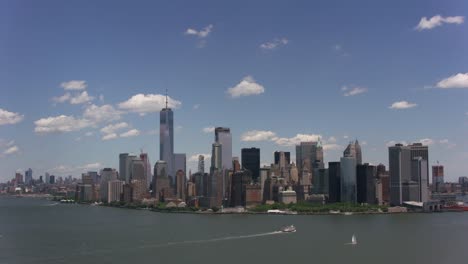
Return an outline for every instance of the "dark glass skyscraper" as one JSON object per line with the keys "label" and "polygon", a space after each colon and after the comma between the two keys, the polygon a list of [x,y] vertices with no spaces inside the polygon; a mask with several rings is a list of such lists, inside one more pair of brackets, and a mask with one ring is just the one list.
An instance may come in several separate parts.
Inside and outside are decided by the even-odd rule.
{"label": "dark glass skyscraper", "polygon": [[376,167],[367,163],[363,164],[357,164],[357,184],[356,182],[357,189],[357,202],[359,203],[376,204],[376,187],[375,189],[377,171]]}
{"label": "dark glass skyscraper", "polygon": [[290,163],[290,152],[275,151],[274,154],[274,164],[279,165],[280,165],[281,157],[281,153],[285,153],[283,154],[285,158],[285,162],[288,166]]}
{"label": "dark glass skyscraper", "polygon": [[160,160],[166,161],[167,165],[167,174],[170,178],[175,176],[174,167],[174,141],[173,118],[173,111],[167,107],[167,101],[166,103],[166,107],[160,111]]}
{"label": "dark glass skyscraper", "polygon": [[241,151],[241,164],[243,169],[248,170],[251,172],[252,178],[254,181],[258,181],[260,173],[260,149],[258,148],[243,148]]}
{"label": "dark glass skyscraper", "polygon": [[341,187],[340,162],[329,162],[328,170],[329,182],[329,191],[328,189],[329,197],[329,202],[331,203],[340,202],[341,200]]}

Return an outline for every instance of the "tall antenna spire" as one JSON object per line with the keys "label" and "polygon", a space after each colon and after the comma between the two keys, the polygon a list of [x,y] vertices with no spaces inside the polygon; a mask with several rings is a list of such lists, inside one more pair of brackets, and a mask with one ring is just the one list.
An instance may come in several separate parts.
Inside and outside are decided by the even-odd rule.
{"label": "tall antenna spire", "polygon": [[168,107],[168,92],[166,88],[166,102],[165,100],[166,106],[166,110]]}

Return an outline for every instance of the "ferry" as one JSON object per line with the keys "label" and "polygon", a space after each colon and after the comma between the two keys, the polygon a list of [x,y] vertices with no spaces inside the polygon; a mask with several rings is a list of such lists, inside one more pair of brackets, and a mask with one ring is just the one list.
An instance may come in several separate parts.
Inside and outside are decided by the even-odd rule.
{"label": "ferry", "polygon": [[442,208],[451,211],[468,211],[468,205],[467,205],[462,202],[456,202],[458,203],[447,205],[446,205]]}
{"label": "ferry", "polygon": [[291,233],[296,232],[296,227],[295,229],[294,225],[289,225],[291,226],[285,226],[280,229],[281,232],[286,233]]}

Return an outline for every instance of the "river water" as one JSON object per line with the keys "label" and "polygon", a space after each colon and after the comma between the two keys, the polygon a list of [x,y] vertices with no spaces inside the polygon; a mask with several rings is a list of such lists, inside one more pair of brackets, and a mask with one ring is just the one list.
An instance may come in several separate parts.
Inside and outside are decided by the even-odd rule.
{"label": "river water", "polygon": [[[468,263],[468,213],[401,214],[397,215],[323,215],[311,216],[289,215],[226,215],[166,214],[147,211],[82,205],[60,204],[48,200],[27,198],[0,197],[0,263],[185,263],[270,263],[380,263]],[[282,225],[295,224],[297,233],[275,233]],[[354,233],[357,237],[358,245],[347,245]]]}

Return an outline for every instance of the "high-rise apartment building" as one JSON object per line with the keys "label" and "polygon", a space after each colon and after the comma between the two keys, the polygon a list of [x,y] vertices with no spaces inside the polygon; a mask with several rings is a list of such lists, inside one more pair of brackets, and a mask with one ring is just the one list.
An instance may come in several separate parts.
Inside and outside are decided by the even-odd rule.
{"label": "high-rise apartment building", "polygon": [[241,164],[243,169],[251,172],[251,176],[253,181],[257,182],[259,178],[260,172],[260,149],[258,148],[245,148],[241,149]]}

